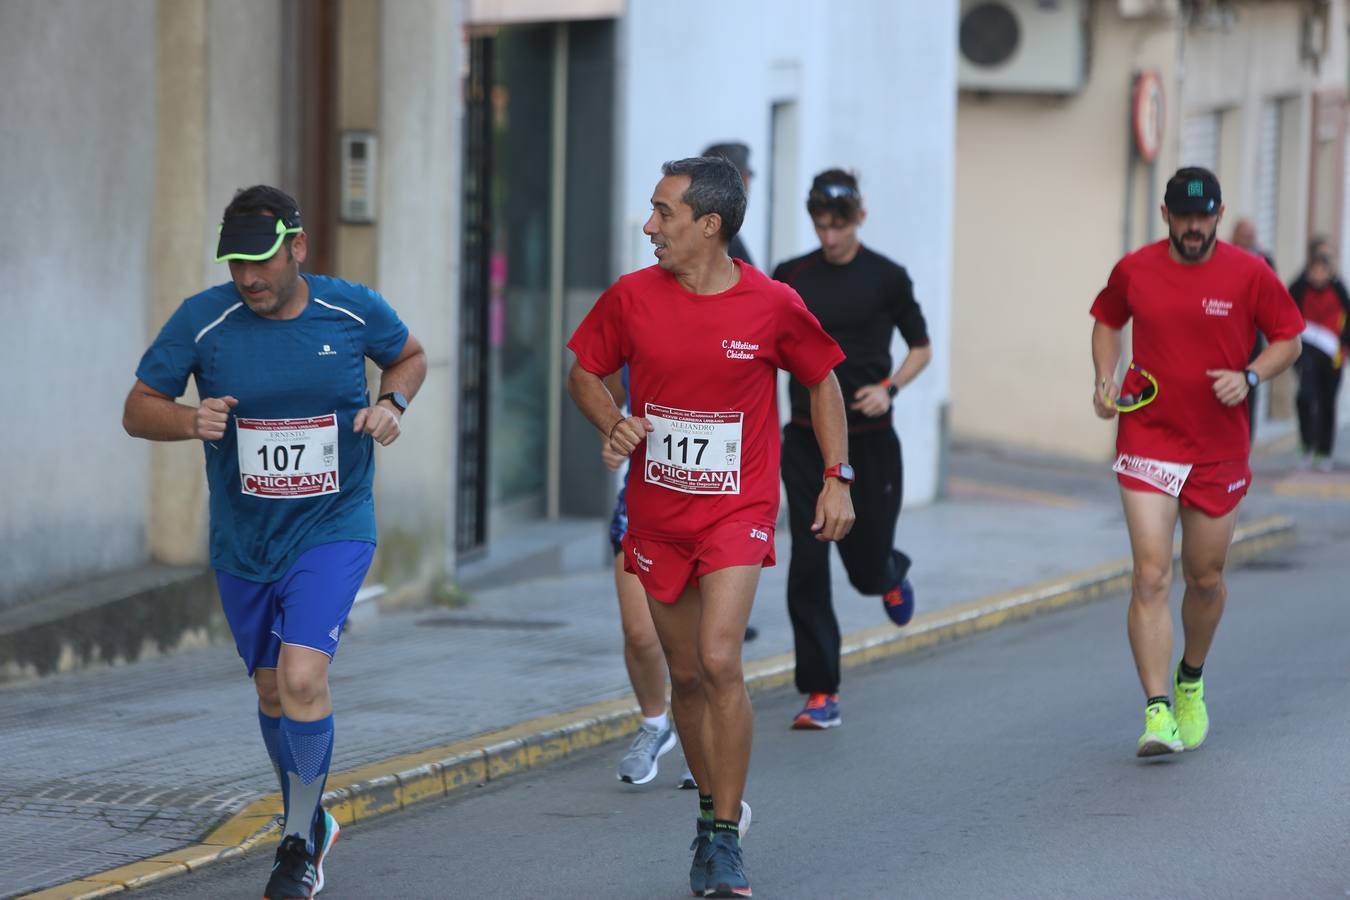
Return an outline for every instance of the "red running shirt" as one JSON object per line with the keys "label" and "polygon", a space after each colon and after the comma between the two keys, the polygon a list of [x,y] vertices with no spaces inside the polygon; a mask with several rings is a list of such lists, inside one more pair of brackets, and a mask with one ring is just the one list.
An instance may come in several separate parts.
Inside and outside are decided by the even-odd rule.
{"label": "red running shirt", "polygon": [[1198,265],[1181,264],[1169,257],[1167,238],[1142,248],[1119,261],[1090,309],[1095,319],[1117,330],[1133,319],[1133,361],[1156,377],[1159,386],[1156,398],[1143,408],[1119,415],[1117,451],[1164,461],[1196,464],[1248,457],[1250,448],[1247,403],[1227,408],[1213,394],[1213,379],[1204,373],[1213,369],[1243,370],[1248,364],[1258,330],[1271,342],[1295,338],[1303,331],[1303,319],[1288,292],[1262,258],[1218,240],[1210,260]]}
{"label": "red running shirt", "polygon": [[677,542],[694,540],[718,522],[733,521],[772,528],[778,514],[780,446],[776,372],[782,367],[808,387],[820,383],[845,356],[792,288],[737,260],[741,278],[733,287],[716,295],[688,293],[673,276],[656,265],[624,276],[601,296],[568,342],[583,369],[602,378],[628,364],[631,410],[659,427],[633,452],[627,486],[630,532],[638,537]]}

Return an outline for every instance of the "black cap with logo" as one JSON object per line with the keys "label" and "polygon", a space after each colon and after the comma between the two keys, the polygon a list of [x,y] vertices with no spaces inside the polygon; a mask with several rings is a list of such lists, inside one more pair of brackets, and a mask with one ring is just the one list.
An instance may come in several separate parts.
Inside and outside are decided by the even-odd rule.
{"label": "black cap with logo", "polygon": [[1178,170],[1166,184],[1164,204],[1170,213],[1188,215],[1195,214],[1217,215],[1222,205],[1221,187],[1217,178],[1210,170],[1200,167],[1186,167]]}

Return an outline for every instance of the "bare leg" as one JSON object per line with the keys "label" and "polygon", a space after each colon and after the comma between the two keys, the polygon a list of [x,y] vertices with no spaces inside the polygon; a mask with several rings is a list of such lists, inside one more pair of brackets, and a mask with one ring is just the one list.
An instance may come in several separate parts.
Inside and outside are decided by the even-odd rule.
{"label": "bare leg", "polygon": [[310,722],[319,720],[331,714],[332,708],[328,682],[329,657],[321,651],[289,644],[284,644],[281,649],[280,657],[275,675],[277,679],[282,709],[287,718],[300,722]]}
{"label": "bare leg", "polygon": [[715,818],[737,822],[747,776],[753,736],[753,713],[744,682],[742,659],[743,637],[762,568],[758,565],[729,567],[702,576],[700,585],[703,601],[703,612],[700,623],[700,652],[706,708],[705,735],[710,739],[712,791]]}
{"label": "bare leg", "polygon": [[1189,666],[1197,668],[1203,665],[1224,610],[1226,599],[1226,586],[1222,575],[1236,522],[1237,509],[1218,519],[1209,517],[1197,510],[1183,507],[1181,511],[1182,541],[1182,565],[1185,587],[1181,613],[1184,633],[1184,647],[1183,658]]}
{"label": "bare leg", "polygon": [[705,701],[699,654],[699,624],[703,602],[697,589],[687,588],[675,604],[666,604],[648,596],[649,610],[668,663],[671,685],[671,709],[678,732],[681,736],[686,762],[702,792],[711,790],[712,782],[709,778],[710,762],[704,751],[706,743],[698,737],[704,733]]}
{"label": "bare leg", "polygon": [[1146,698],[1169,695],[1171,657],[1173,646],[1172,623],[1169,602],[1172,573],[1172,545],[1178,514],[1179,500],[1166,494],[1122,489],[1122,501],[1133,554],[1133,581],[1127,620],[1127,630],[1138,673]]}
{"label": "bare leg", "polygon": [[615,559],[615,583],[619,606],[624,640],[624,658],[630,681],[643,716],[653,719],[666,711],[666,689],[667,667],[644,589],[636,576],[624,571],[622,553]]}
{"label": "bare leg", "polygon": [[257,693],[259,709],[266,715],[276,718],[282,716],[282,706],[276,669],[266,668],[257,668],[254,672],[255,689]]}

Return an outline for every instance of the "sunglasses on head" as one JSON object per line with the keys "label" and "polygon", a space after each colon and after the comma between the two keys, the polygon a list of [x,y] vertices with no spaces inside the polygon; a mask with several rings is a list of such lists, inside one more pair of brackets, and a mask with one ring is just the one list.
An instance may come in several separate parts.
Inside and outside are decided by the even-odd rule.
{"label": "sunglasses on head", "polygon": [[1150,373],[1131,362],[1122,383],[1121,392],[1115,401],[1115,409],[1121,413],[1134,411],[1150,403],[1157,397],[1158,385],[1156,378]]}
{"label": "sunglasses on head", "polygon": [[813,187],[811,194],[832,200],[857,198],[859,194],[855,188],[847,184],[841,183],[828,183]]}

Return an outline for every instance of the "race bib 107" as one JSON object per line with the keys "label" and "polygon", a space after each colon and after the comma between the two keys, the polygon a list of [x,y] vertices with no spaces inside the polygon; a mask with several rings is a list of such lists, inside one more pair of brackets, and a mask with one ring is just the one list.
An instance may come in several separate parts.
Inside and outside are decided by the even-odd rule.
{"label": "race bib 107", "polygon": [[338,467],[338,435],[336,414],[290,419],[267,419],[235,418],[242,493],[272,499],[288,499],[317,496],[339,492]]}

